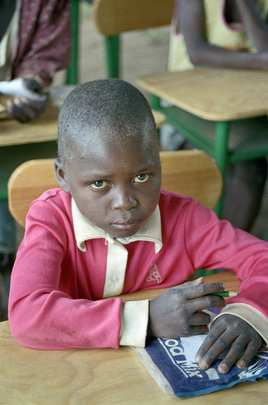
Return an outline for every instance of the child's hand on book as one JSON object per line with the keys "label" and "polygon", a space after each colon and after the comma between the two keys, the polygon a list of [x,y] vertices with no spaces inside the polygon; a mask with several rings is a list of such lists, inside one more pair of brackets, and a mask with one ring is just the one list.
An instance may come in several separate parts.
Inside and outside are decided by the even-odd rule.
{"label": "child's hand on book", "polygon": [[200,368],[205,369],[209,368],[220,355],[227,349],[229,349],[227,353],[217,369],[222,373],[227,373],[235,363],[240,368],[245,369],[253,358],[262,344],[262,338],[247,322],[236,316],[228,314],[224,314],[216,319],[212,324],[210,332],[196,354],[196,360],[199,364]]}
{"label": "child's hand on book", "polygon": [[195,335],[203,333],[210,322],[210,315],[202,311],[204,310],[213,307],[223,307],[226,305],[225,300],[221,297],[210,295],[209,294],[219,292],[224,290],[224,285],[220,283],[209,283],[203,284],[203,279],[201,278],[169,289],[161,294],[156,298],[150,301],[149,319],[148,330],[148,335],[157,337],[168,338],[175,338]]}

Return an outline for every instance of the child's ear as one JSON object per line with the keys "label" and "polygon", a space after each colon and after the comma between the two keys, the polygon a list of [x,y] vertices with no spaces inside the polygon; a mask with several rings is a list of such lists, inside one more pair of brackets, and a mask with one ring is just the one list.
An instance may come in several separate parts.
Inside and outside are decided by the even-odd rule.
{"label": "child's ear", "polygon": [[67,192],[65,193],[70,193],[68,182],[66,178],[66,174],[62,164],[58,158],[56,159],[55,160],[54,165],[55,177],[63,191]]}

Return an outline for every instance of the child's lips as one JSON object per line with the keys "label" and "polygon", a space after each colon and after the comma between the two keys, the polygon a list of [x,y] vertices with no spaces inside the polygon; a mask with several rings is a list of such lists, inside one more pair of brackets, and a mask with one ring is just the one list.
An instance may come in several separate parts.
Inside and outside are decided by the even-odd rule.
{"label": "child's lips", "polygon": [[127,220],[122,220],[114,222],[111,224],[114,228],[124,230],[128,230],[132,229],[136,227],[140,224],[141,220],[137,219],[131,219]]}

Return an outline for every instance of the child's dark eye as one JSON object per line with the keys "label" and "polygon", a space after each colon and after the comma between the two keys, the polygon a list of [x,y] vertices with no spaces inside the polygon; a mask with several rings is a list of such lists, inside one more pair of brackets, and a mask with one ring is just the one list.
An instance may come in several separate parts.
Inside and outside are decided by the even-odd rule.
{"label": "child's dark eye", "polygon": [[108,184],[107,183],[106,181],[102,180],[98,180],[96,181],[95,181],[89,184],[89,187],[94,190],[100,190],[106,188]]}
{"label": "child's dark eye", "polygon": [[144,173],[146,174],[140,174],[136,176],[135,176],[133,181],[136,183],[144,183],[148,181],[151,177],[151,175]]}

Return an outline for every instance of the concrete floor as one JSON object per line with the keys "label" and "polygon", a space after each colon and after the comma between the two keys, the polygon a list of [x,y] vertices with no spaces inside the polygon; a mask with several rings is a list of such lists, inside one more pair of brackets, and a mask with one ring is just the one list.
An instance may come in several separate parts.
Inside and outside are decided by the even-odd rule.
{"label": "concrete floor", "polygon": [[[121,78],[136,86],[136,78],[141,75],[165,70],[167,66],[169,34],[169,27],[164,27],[147,31],[135,31],[123,34],[121,37]],[[80,48],[79,59],[79,83],[96,79],[101,79],[106,77],[106,70],[103,37],[97,31],[91,17],[91,6],[82,2],[81,13],[79,43]],[[268,183],[267,185],[265,195],[261,209],[252,232],[256,236],[263,238],[268,228]],[[59,72],[55,78],[54,85],[64,84],[65,76],[64,72]]]}

